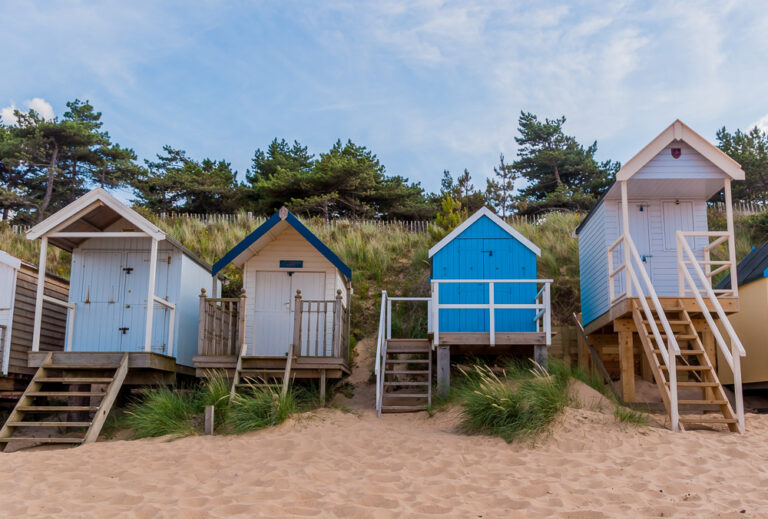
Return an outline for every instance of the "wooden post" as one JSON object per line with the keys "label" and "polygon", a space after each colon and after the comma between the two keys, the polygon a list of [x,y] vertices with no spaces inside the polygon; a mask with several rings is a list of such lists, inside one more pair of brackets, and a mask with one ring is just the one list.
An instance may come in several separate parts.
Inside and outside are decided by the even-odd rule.
{"label": "wooden post", "polygon": [[534,359],[535,363],[542,367],[546,372],[548,365],[547,345],[534,345]]}
{"label": "wooden post", "polygon": [[294,318],[293,343],[290,355],[299,357],[301,354],[301,339],[302,314],[303,308],[302,301],[301,290],[297,290],[294,306]]}
{"label": "wooden post", "polygon": [[632,331],[618,331],[619,343],[620,378],[622,399],[625,402],[634,402],[635,398],[634,352],[633,335]]}
{"label": "wooden post", "polygon": [[324,368],[320,373],[319,388],[320,394],[320,398],[321,406],[324,406],[326,402],[326,371]]}
{"label": "wooden post", "polygon": [[495,346],[495,322],[494,293],[494,285],[493,281],[488,283],[489,289],[489,331],[490,345],[491,347]]}
{"label": "wooden post", "polygon": [[206,306],[206,289],[202,287],[199,299],[198,331],[198,355],[205,355],[207,351],[205,338],[206,330],[207,311]]}
{"label": "wooden post", "polygon": [[731,179],[725,179],[724,184],[724,189],[726,209],[727,231],[729,235],[728,241],[729,255],[729,259],[732,260],[730,271],[730,275],[732,291],[734,297],[738,297],[738,282],[735,247],[735,238],[732,201],[731,186]]}
{"label": "wooden post", "polygon": [[[620,185],[621,187],[622,213],[622,233],[626,236],[630,236],[629,229],[628,194],[626,181],[621,181]],[[632,295],[631,290],[632,288],[629,274],[630,256],[630,251],[626,239],[623,244],[624,254],[624,262],[625,268],[624,272],[625,282],[626,298],[630,298]]]}
{"label": "wooden post", "polygon": [[439,397],[444,399],[449,396],[450,388],[450,350],[449,346],[441,346],[443,345],[437,347],[437,393]]}
{"label": "wooden post", "polygon": [[332,348],[332,356],[335,358],[341,358],[341,342],[343,321],[342,323],[343,314],[342,291],[338,288],[334,308],[334,313],[333,317],[334,323],[333,330],[334,334]]}
{"label": "wooden post", "polygon": [[147,295],[147,306],[144,351],[147,352],[151,352],[151,346],[154,304],[157,257],[158,243],[158,239],[152,238],[150,257],[148,290]]}
{"label": "wooden post", "polygon": [[439,283],[432,281],[432,292],[431,296],[432,300],[431,305],[434,313],[432,323],[433,321],[433,345],[438,347],[439,343]]}
{"label": "wooden post", "polygon": [[41,326],[43,307],[43,298],[44,294],[47,251],[48,238],[44,235],[41,239],[39,263],[38,268],[37,286],[36,297],[32,347],[32,351],[36,352],[39,351]]}
{"label": "wooden post", "polygon": [[212,404],[205,407],[204,412],[204,431],[206,435],[214,435],[214,418],[215,408]]}
{"label": "wooden post", "polygon": [[578,368],[583,372],[588,375],[590,374],[590,354],[588,350],[587,344],[582,334],[577,332],[577,356]]}
{"label": "wooden post", "polygon": [[238,355],[244,355],[246,352],[246,337],[247,315],[247,298],[246,291],[243,287],[241,290],[238,314],[239,321],[238,326],[238,344],[234,354]]}
{"label": "wooden post", "polygon": [[[707,327],[706,329],[701,331],[701,341],[703,347],[715,373],[717,372],[717,358],[715,346],[715,340],[713,332]],[[715,394],[713,388],[709,387],[705,387],[703,390],[703,399],[715,399]],[[708,380],[715,380],[711,373],[705,378]]]}

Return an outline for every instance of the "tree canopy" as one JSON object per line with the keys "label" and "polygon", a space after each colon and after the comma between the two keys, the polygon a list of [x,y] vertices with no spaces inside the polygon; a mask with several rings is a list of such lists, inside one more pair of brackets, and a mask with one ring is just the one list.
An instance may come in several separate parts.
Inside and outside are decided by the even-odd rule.
{"label": "tree canopy", "polygon": [[732,190],[734,198],[743,200],[756,201],[765,201],[768,197],[768,135],[756,126],[746,132],[737,129],[733,134],[724,127],[717,132],[718,147],[730,157],[739,163],[745,173],[745,181],[732,183]]}

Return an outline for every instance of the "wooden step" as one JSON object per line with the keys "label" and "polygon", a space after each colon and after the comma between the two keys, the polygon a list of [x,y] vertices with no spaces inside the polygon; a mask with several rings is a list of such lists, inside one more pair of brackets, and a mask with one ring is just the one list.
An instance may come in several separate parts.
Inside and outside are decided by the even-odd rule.
{"label": "wooden step", "polygon": [[[694,340],[699,337],[697,336],[699,335],[689,334],[673,334],[674,337],[678,340]],[[667,334],[661,331],[660,330],[660,335],[662,338],[666,338]],[[650,336],[653,337],[653,335],[651,331],[649,331]]]}
{"label": "wooden step", "polygon": [[426,410],[427,406],[425,405],[420,405],[406,406],[408,405],[400,406],[388,406],[382,405],[381,408],[382,412],[415,412],[422,411]]}
{"label": "wooden step", "polygon": [[29,406],[19,406],[17,409],[24,412],[65,412],[88,411],[95,411],[100,408],[97,406],[38,406],[33,405]]}
{"label": "wooden step", "polygon": [[724,405],[728,404],[728,400],[678,400],[678,405]]}
{"label": "wooden step", "polygon": [[80,444],[83,442],[82,438],[51,437],[47,438],[20,437],[8,437],[4,438],[0,438],[0,443],[21,442],[31,442],[51,444]]}
{"label": "wooden step", "polygon": [[739,421],[735,418],[728,418],[721,416],[694,416],[680,415],[679,420],[684,423],[704,424],[705,423],[715,423],[734,424]]}
{"label": "wooden step", "polygon": [[[684,325],[689,324],[689,321],[685,320],[678,320],[668,319],[668,322],[670,326],[680,325]],[[662,329],[662,324],[661,322],[657,320],[656,323],[659,328],[659,331],[663,330]],[[643,320],[643,324],[650,325],[650,321],[646,320]]]}
{"label": "wooden step", "polygon": [[394,364],[417,363],[428,363],[431,361],[428,359],[391,359],[387,358],[385,362],[387,363]]}
{"label": "wooden step", "polygon": [[418,350],[414,349],[406,348],[395,347],[389,348],[388,346],[387,350],[387,354],[421,354],[425,355],[429,353],[429,349]]}
{"label": "wooden step", "polygon": [[393,375],[397,374],[401,374],[424,375],[428,375],[430,370],[398,370],[394,369],[385,371],[385,374]]}
{"label": "wooden step", "polygon": [[41,377],[35,379],[35,381],[45,383],[53,383],[82,384],[90,383],[95,384],[106,384],[111,382],[114,378],[98,377]]}
{"label": "wooden step", "polygon": [[[675,368],[679,371],[710,371],[712,370],[711,366],[689,365],[681,364],[677,364]],[[663,370],[668,370],[668,367],[666,365],[662,365],[659,367]]]}
{"label": "wooden step", "polygon": [[381,395],[385,398],[427,398],[429,394],[423,393],[425,394],[400,393],[384,393]]}
{"label": "wooden step", "polygon": [[38,391],[36,392],[28,392],[27,395],[34,397],[91,397],[104,396],[106,392],[92,391],[74,391],[70,392],[64,391]]}
{"label": "wooden step", "polygon": [[66,370],[116,370],[120,365],[99,365],[77,364],[51,364],[43,366],[45,369]]}
{"label": "wooden step", "polygon": [[10,427],[89,427],[91,424],[91,422],[9,422],[6,424]]}
{"label": "wooden step", "polygon": [[[681,349],[680,351],[680,355],[705,355],[705,350],[688,349]],[[656,354],[660,354],[662,350],[656,349],[652,350]]]}
{"label": "wooden step", "polygon": [[[715,382],[698,382],[682,381],[678,381],[677,384],[678,387],[717,387],[720,385]],[[664,384],[669,385],[668,381]]]}
{"label": "wooden step", "polygon": [[383,386],[427,386],[431,383],[422,381],[420,382],[413,382],[411,381],[405,382],[389,381],[385,381]]}

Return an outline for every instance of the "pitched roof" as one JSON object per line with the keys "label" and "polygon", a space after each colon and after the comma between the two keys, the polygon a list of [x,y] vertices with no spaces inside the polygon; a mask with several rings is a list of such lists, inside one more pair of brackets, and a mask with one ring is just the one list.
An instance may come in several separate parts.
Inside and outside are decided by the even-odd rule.
{"label": "pitched roof", "polygon": [[[352,274],[351,270],[335,253],[318,238],[294,215],[285,208],[281,209],[229,251],[211,267],[213,276],[220,271],[227,265],[232,262],[241,267],[247,259],[271,242],[275,236],[284,230],[286,225],[292,227],[343,274],[350,281]],[[274,230],[278,232],[269,232]]]}
{"label": "pitched roof", "polygon": [[[27,231],[26,237],[31,240],[38,239],[49,233],[57,231],[59,227],[67,227],[78,222],[97,232],[102,231],[122,218],[150,237],[159,240],[165,240],[180,250],[187,256],[206,270],[210,269],[210,265],[147,219],[102,188],[95,188],[50,216]],[[51,238],[48,242],[70,252],[77,244],[79,240],[69,239]],[[81,238],[82,242],[88,238]],[[221,279],[226,279],[222,274]]]}
{"label": "pitched roof", "polygon": [[542,255],[540,249],[518,231],[505,222],[486,206],[477,211],[458,226],[429,250],[429,256],[430,258],[452,241],[479,219],[483,217],[487,217],[502,229],[538,256]]}
{"label": "pitched roof", "polygon": [[655,157],[670,144],[677,141],[684,141],[700,154],[734,180],[741,180],[745,178],[744,172],[738,163],[678,119],[677,119],[634,156],[622,166],[616,176],[617,181],[627,180]]}
{"label": "pitched roof", "polygon": [[[755,248],[740,261],[737,266],[737,273],[738,285],[741,286],[763,278],[768,277],[768,241]],[[731,289],[731,281],[730,276],[726,276],[723,280],[720,281],[716,287],[718,289]]]}

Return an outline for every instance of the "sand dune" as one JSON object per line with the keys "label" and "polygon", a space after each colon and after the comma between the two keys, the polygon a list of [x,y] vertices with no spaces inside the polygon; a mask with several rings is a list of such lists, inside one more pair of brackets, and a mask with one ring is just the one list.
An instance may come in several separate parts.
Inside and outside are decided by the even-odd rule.
{"label": "sand dune", "polygon": [[639,427],[616,424],[612,405],[584,385],[575,387],[574,394],[582,403],[580,408],[568,408],[550,435],[533,445],[508,444],[496,438],[464,436],[456,432],[458,409],[435,414],[387,415],[378,420],[372,410],[373,387],[365,383],[369,373],[366,347],[361,347],[360,368],[349,378],[358,388],[352,401],[337,397],[352,413],[329,409],[307,414],[278,427],[239,436],[193,437],[171,441],[167,438],[96,443],[72,449],[24,451],[0,455],[0,517],[187,517],[346,517],[375,518],[426,517],[489,518],[532,517],[576,518],[631,517],[768,517],[768,415],[748,414],[746,435],[704,430],[673,433],[657,425]]}
{"label": "sand dune", "polygon": [[552,435],[536,447],[507,444],[499,439],[463,436],[455,432],[455,410],[429,418],[423,415],[384,416],[380,421],[369,410],[359,415],[326,409],[269,430],[233,437],[195,437],[171,441],[164,439],[96,443],[74,449],[18,452],[0,455],[0,514],[4,517],[233,517],[550,517],[589,518],[612,517],[763,517],[768,515],[768,473],[763,465],[768,453],[768,415],[749,415],[747,435],[699,431],[676,434],[657,427],[629,427],[617,425],[609,414],[586,409],[569,409]]}

